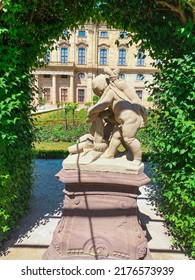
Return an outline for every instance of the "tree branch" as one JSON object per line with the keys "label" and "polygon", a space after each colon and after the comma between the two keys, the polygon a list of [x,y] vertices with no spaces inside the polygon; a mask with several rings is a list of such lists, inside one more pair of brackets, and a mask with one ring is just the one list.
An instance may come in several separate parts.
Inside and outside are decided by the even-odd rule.
{"label": "tree branch", "polygon": [[34,8],[31,12],[31,13],[28,24],[30,24],[32,22],[34,15],[35,11]]}
{"label": "tree branch", "polygon": [[180,3],[176,6],[168,2],[161,0],[156,0],[156,2],[155,0],[156,4],[160,4],[160,5],[168,7],[170,10],[179,14],[182,22],[184,25],[187,21],[187,19],[185,14],[182,8]]}
{"label": "tree branch", "polygon": [[3,5],[2,0],[0,0],[0,11],[3,7]]}
{"label": "tree branch", "polygon": [[194,24],[195,22],[195,2],[192,0],[190,0],[190,1],[185,4],[187,4],[192,8],[193,20]]}

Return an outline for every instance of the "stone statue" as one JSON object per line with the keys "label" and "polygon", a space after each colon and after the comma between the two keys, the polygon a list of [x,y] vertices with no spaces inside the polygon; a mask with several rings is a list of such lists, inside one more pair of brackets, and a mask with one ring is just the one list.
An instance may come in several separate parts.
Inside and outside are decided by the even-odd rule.
{"label": "stone statue", "polygon": [[87,122],[91,122],[92,126],[90,134],[85,135],[78,140],[77,144],[69,148],[69,152],[73,154],[81,153],[81,157],[85,157],[86,164],[93,162],[100,158],[109,159],[114,159],[116,156],[118,147],[122,144],[128,152],[130,158],[132,158],[131,164],[138,166],[142,163],[142,154],[140,142],[135,137],[138,129],[144,126],[144,123],[147,119],[147,113],[140,99],[135,92],[131,92],[126,82],[122,80],[119,80],[119,69],[117,68],[112,71],[108,66],[104,70],[104,74],[99,75],[93,79],[92,86],[94,93],[100,97],[98,102],[88,110]]}
{"label": "stone statue", "polygon": [[[141,161],[141,147],[139,141],[135,138],[137,130],[142,127],[147,118],[146,111],[137,95],[131,92],[126,83],[118,79],[119,69],[113,71],[109,68],[105,68],[105,74],[97,76],[92,82],[93,90],[100,98],[98,102],[92,107],[88,111],[87,121],[92,123],[91,129],[90,133],[85,135],[78,139],[77,144],[69,148],[70,155],[63,162],[63,168],[55,175],[59,180],[65,184],[65,194],[64,207],[62,217],[54,233],[52,242],[42,258],[47,259],[58,259],[63,260],[70,259],[81,259],[85,260],[92,259],[109,259],[113,260],[122,259],[130,260],[145,259],[151,259],[147,244],[147,240],[138,219],[137,200],[139,193],[139,187],[151,181],[144,173],[144,165]],[[121,143],[128,151],[124,153],[120,153],[116,150]]]}

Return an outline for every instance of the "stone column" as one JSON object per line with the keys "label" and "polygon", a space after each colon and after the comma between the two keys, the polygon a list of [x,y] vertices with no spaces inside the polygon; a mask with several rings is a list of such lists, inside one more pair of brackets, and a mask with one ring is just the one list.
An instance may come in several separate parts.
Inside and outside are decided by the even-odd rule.
{"label": "stone column", "polygon": [[56,97],[57,93],[57,75],[52,75],[52,101],[51,99],[52,105],[56,105],[56,101],[57,97],[56,99],[57,95]]}
{"label": "stone column", "polygon": [[87,83],[87,99],[86,101],[92,102],[93,100],[93,94],[92,85],[93,73],[89,72],[87,75],[88,80]]}
{"label": "stone column", "polygon": [[[39,92],[40,91],[36,92],[36,94],[34,98],[34,103],[36,107],[39,103],[39,99],[40,95],[39,97]],[[35,75],[35,80],[36,78],[35,82],[35,86],[37,87],[37,90],[39,90],[39,75]]]}
{"label": "stone column", "polygon": [[139,193],[139,186],[143,185],[151,181],[144,173],[136,174],[123,174],[111,172],[99,172],[80,170],[68,170],[62,169],[56,176],[61,182],[66,183],[64,207],[62,216],[54,233],[52,242],[47,250],[43,255],[43,259],[52,260],[94,260],[98,259],[121,260],[129,260],[152,259],[147,245],[147,240],[138,219],[137,197]]}
{"label": "stone column", "polygon": [[70,82],[69,97],[69,101],[72,102],[76,102],[75,90],[74,83],[74,77],[71,73],[70,78]]}

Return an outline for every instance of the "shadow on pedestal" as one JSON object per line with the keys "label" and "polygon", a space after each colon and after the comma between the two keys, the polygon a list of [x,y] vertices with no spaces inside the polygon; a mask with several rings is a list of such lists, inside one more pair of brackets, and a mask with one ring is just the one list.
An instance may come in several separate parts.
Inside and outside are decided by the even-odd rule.
{"label": "shadow on pedestal", "polygon": [[56,176],[61,182],[66,183],[66,187],[64,191],[65,195],[63,214],[54,232],[52,242],[47,250],[43,255],[43,259],[53,259],[57,260],[74,259],[81,260],[108,259],[112,260],[117,259],[131,260],[144,259],[152,259],[147,244],[147,240],[138,219],[137,197],[139,194],[139,187],[150,182],[150,180],[144,173],[138,174],[129,174],[106,172],[96,172],[76,170],[68,170],[62,169]]}

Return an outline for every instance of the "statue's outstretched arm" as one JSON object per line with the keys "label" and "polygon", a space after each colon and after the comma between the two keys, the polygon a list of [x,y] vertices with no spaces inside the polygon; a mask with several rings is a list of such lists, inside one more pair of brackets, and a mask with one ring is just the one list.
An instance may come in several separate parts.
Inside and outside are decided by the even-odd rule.
{"label": "statue's outstretched arm", "polygon": [[105,95],[102,95],[102,96],[98,102],[91,108],[88,111],[88,116],[92,115],[93,114],[98,114],[107,108],[108,108],[108,107],[111,103],[113,98],[111,94],[110,95],[108,91]]}

